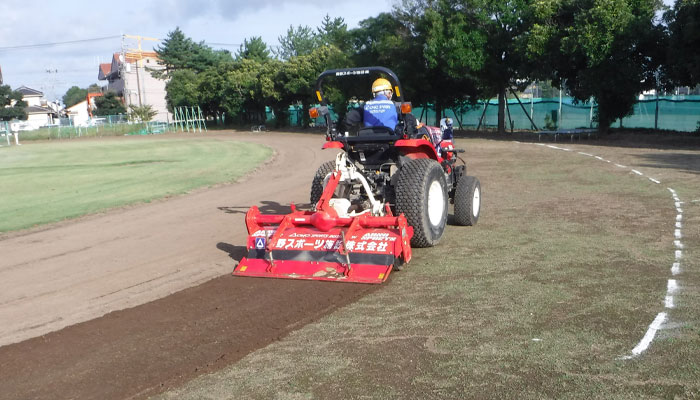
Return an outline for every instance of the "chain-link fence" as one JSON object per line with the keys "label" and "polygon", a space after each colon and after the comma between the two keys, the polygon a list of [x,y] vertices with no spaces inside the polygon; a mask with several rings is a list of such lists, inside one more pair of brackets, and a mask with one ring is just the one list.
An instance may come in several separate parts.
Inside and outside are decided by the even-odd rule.
{"label": "chain-link fence", "polygon": [[[152,121],[147,123],[129,121],[126,115],[116,115],[93,117],[82,123],[76,124],[74,120],[70,118],[63,118],[55,119],[53,124],[33,130],[28,130],[19,132],[20,137],[24,140],[38,140],[67,139],[79,137],[92,137],[111,136],[134,135],[155,134],[167,132],[175,128],[170,124],[163,122]],[[0,124],[0,132],[3,127]]]}

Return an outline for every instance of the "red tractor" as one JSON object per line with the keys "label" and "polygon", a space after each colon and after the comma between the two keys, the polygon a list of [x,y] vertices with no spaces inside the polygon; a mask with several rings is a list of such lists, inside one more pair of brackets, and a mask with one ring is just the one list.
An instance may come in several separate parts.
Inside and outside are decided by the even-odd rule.
{"label": "red tractor", "polygon": [[[311,117],[324,119],[327,127],[325,149],[341,149],[335,160],[322,164],[313,178],[310,196],[313,211],[293,211],[288,215],[262,215],[255,206],[248,212],[246,220],[249,233],[248,254],[233,271],[235,275],[259,276],[372,283],[382,283],[393,269],[399,269],[411,258],[411,247],[428,247],[436,245],[444,233],[448,212],[448,202],[454,203],[454,222],[458,225],[475,225],[479,217],[481,194],[479,179],[466,174],[466,164],[456,155],[464,151],[454,148],[451,138],[443,140],[440,128],[416,126],[410,103],[404,102],[400,82],[392,71],[383,67],[363,67],[324,71],[317,79],[315,92],[320,105],[310,110]],[[378,76],[391,81],[399,121],[395,128],[380,126],[363,127],[353,130],[341,121],[334,122],[323,91],[325,80],[331,76],[343,81]]]}

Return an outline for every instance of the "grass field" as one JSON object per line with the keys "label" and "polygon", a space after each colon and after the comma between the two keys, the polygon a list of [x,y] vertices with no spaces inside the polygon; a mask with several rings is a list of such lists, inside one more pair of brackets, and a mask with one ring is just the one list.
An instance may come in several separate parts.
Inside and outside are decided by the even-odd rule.
{"label": "grass field", "polygon": [[0,233],[63,220],[112,208],[184,193],[197,188],[237,179],[271,156],[271,149],[251,144],[209,139],[187,140],[156,138],[115,138],[111,139],[31,143],[0,149]]}
{"label": "grass field", "polygon": [[[698,152],[677,152],[586,146],[577,149],[612,160],[611,164],[586,155],[527,144],[480,140],[466,141],[470,172],[482,179],[483,211],[477,227],[449,226],[439,247],[415,250],[412,262],[375,292],[216,373],[200,377],[183,388],[160,396],[168,399],[232,398],[319,399],[340,398],[409,399],[672,398],[700,398],[700,277],[697,251],[700,245],[700,190]],[[667,187],[674,187],[684,202],[684,254],[677,279],[681,288],[673,308],[663,306],[674,257],[674,224],[677,212]],[[658,313],[665,310],[669,317],[646,352],[627,359]],[[634,167],[659,180],[658,184],[631,171]]]}

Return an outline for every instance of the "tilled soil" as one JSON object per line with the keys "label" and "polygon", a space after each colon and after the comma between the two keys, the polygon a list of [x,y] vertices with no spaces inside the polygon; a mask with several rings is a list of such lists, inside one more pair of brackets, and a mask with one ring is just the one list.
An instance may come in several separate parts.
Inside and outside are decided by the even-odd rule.
{"label": "tilled soil", "polygon": [[205,137],[220,140],[243,140],[266,144],[277,152],[271,161],[241,181],[146,205],[124,208],[62,224],[6,236],[0,243],[0,346],[0,397],[10,399],[49,398],[85,398],[118,399],[151,395],[228,364],[374,289],[374,286],[281,280],[230,277],[235,262],[243,256],[246,234],[243,213],[257,203],[264,212],[288,212],[289,202],[308,203],[310,182],[317,167],[335,154],[321,151],[322,135],[230,133]]}
{"label": "tilled soil", "polygon": [[313,321],[375,288],[367,285],[251,278],[239,278],[226,275],[150,303],[116,312],[42,336],[0,348],[0,367],[2,378],[0,382],[0,397],[10,399],[104,399],[142,398],[177,386],[200,374],[219,369],[240,359],[249,353],[285,336],[289,332]]}

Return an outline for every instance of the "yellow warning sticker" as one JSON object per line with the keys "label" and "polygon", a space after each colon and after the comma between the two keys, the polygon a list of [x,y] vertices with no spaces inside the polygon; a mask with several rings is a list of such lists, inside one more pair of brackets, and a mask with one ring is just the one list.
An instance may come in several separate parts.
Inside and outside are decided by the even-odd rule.
{"label": "yellow warning sticker", "polygon": [[247,266],[243,266],[241,267],[240,267],[239,271],[242,272],[244,272],[247,268]]}
{"label": "yellow warning sticker", "polygon": [[383,279],[385,275],[384,273],[380,273],[378,277],[378,279]]}

